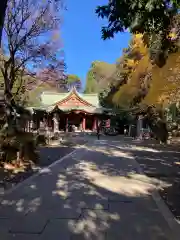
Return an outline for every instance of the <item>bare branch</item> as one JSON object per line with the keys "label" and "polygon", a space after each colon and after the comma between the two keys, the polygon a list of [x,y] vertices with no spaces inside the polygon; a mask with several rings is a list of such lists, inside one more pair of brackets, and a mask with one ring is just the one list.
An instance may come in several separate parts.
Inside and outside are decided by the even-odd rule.
{"label": "bare branch", "polygon": [[46,0],[42,1],[30,0],[8,0],[7,13],[4,26],[3,57],[0,59],[1,63],[1,70],[4,78],[5,92],[11,93],[15,85],[19,84],[17,90],[14,94],[16,96],[20,93],[21,89],[25,83],[25,76],[34,74],[34,72],[38,72],[49,66],[54,66],[58,72],[60,71],[59,75],[63,75],[64,69],[63,67],[59,68],[57,63],[64,62],[61,52],[62,52],[61,38],[54,40],[53,35],[56,30],[60,29],[61,19],[61,12],[63,9],[62,0]]}

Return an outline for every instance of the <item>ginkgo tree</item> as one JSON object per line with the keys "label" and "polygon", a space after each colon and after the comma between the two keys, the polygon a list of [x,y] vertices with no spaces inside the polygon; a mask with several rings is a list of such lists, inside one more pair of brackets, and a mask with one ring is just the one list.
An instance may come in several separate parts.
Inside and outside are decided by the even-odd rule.
{"label": "ginkgo tree", "polygon": [[[116,68],[116,72],[111,76],[114,77],[114,83],[106,94],[101,94],[100,96],[103,100],[106,106],[119,107],[118,111],[119,110],[125,109],[135,115],[142,114],[147,118],[149,125],[157,138],[166,143],[168,136],[167,125],[163,114],[163,110],[160,105],[151,106],[157,102],[157,98],[162,96],[167,88],[168,78],[170,77],[167,75],[173,73],[174,71],[165,71],[165,69],[169,70],[169,62],[173,55],[170,56],[168,60],[166,65],[162,68],[157,67],[152,65],[149,56],[148,51],[148,47],[144,43],[142,33],[133,35],[128,48],[124,50],[123,55],[117,64]],[[172,83],[169,83],[168,85],[171,89],[176,86]],[[178,64],[174,62],[174,68],[178,66]],[[165,74],[163,77],[163,73]],[[161,79],[161,81],[157,80]]]}

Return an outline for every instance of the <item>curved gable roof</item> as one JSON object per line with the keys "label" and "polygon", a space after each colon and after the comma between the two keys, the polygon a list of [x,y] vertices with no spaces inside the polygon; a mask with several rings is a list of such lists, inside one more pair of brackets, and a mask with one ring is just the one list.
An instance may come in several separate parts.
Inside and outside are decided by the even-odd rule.
{"label": "curved gable roof", "polygon": [[86,94],[80,93],[76,90],[75,86],[74,88],[72,88],[70,92],[66,93],[48,92],[50,91],[43,92],[41,95],[41,104],[47,106],[62,102],[69,98],[70,96],[74,94],[80,99],[85,102],[89,105],[96,107],[100,107],[99,101],[98,94]]}

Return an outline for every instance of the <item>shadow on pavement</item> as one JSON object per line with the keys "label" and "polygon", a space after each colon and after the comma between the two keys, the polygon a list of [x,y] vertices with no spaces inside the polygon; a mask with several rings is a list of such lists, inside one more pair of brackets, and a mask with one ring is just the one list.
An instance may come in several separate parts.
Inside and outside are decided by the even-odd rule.
{"label": "shadow on pavement", "polygon": [[118,147],[119,150],[127,152],[133,156],[140,165],[146,175],[150,178],[155,180],[158,185],[158,180],[164,182],[166,184],[161,184],[159,183],[161,187],[159,191],[161,195],[165,201],[176,218],[180,220],[180,149],[176,146],[162,146],[154,144],[138,143],[137,141],[136,143],[130,142],[130,144],[125,144]]}
{"label": "shadow on pavement", "polygon": [[128,175],[134,173],[139,173],[134,164],[133,155],[133,151],[124,151],[116,147],[100,146],[94,146],[90,147],[87,145],[77,151],[70,157],[49,169],[45,169],[39,176],[31,180],[3,198],[0,210],[0,231],[2,240],[12,239],[25,240],[32,239],[75,240],[87,239],[90,240],[117,240],[121,239],[134,240],[164,240],[173,239],[167,224],[150,196],[154,188],[153,184],[129,178]]}
{"label": "shadow on pavement", "polygon": [[6,190],[11,188],[15,185],[23,181],[38,171],[43,167],[49,166],[49,165],[68,154],[74,150],[75,150],[75,145],[74,147],[66,146],[56,146],[48,147],[50,146],[45,146],[43,147],[39,147],[39,159],[37,163],[38,164],[35,164],[29,161],[25,162],[24,163],[24,168],[20,169],[18,170],[20,171],[15,171],[15,169],[6,169],[3,167],[0,168],[0,187],[1,187]]}
{"label": "shadow on pavement", "polygon": [[51,164],[57,160],[63,157],[68,154],[74,150],[75,150],[75,147],[63,146],[54,146],[48,147],[50,146],[46,146],[44,147],[40,147],[39,150],[39,158],[40,156],[39,165],[42,166],[47,166]]}

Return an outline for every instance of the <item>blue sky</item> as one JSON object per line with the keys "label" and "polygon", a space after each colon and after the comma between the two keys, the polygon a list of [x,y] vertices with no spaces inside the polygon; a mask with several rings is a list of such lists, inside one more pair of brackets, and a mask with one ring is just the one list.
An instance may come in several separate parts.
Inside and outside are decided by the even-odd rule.
{"label": "blue sky", "polygon": [[101,38],[101,27],[105,21],[105,20],[98,19],[95,13],[95,9],[97,5],[105,4],[108,0],[66,0],[67,10],[64,15],[64,21],[62,30],[62,34],[64,45],[65,55],[65,59],[67,66],[67,73],[77,74],[82,80],[84,86],[85,82],[86,74],[90,66],[92,61],[98,60],[101,61],[105,61],[111,63],[115,62],[117,58],[121,56],[123,48],[127,47],[130,36],[129,33],[122,33],[117,35],[114,39],[103,41]]}

